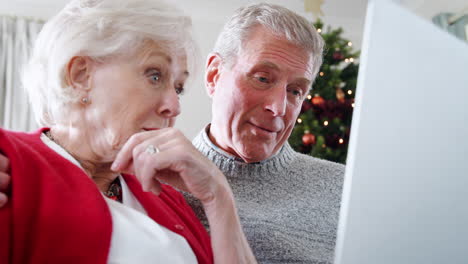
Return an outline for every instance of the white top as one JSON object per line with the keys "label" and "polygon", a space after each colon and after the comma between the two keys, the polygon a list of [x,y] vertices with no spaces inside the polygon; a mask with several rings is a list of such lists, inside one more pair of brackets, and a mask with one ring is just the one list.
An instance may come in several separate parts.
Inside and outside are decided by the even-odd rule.
{"label": "white top", "polygon": [[[175,233],[160,225],[148,217],[145,210],[130,190],[124,181],[123,177],[119,176],[122,188],[122,192],[123,204],[110,199],[103,195],[111,213],[113,226],[112,230],[111,245],[108,258],[108,263],[137,263],[141,264],[152,263],[197,263],[196,257],[185,238]],[[44,143],[63,157],[82,169],[81,165],[63,148],[48,138],[46,135],[42,134],[41,139]]]}

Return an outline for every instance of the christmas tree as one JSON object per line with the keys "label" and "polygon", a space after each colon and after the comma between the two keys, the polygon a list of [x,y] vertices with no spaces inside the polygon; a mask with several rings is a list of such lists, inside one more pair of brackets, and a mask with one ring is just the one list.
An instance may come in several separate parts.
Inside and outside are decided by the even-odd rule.
{"label": "christmas tree", "polygon": [[359,51],[353,51],[352,43],[348,40],[342,37],[343,28],[333,29],[328,26],[325,31],[322,21],[318,20],[314,25],[322,36],[325,42],[325,47],[323,64],[309,94],[303,103],[300,115],[293,130],[289,142],[295,150],[316,157],[342,163],[346,163],[347,150],[349,138],[358,70],[359,65],[356,62],[359,55]]}

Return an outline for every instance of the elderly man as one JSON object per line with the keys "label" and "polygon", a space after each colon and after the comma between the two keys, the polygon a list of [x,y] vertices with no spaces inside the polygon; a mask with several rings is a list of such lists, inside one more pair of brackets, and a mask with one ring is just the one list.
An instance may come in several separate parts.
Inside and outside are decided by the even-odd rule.
{"label": "elderly man", "polygon": [[[213,52],[208,56],[205,75],[205,84],[208,95],[212,98],[212,122],[193,140],[193,144],[219,167],[227,177],[234,192],[245,233],[259,263],[331,263],[333,258],[344,170],[344,166],[318,159],[295,152],[287,142],[305,99],[322,63],[323,40],[312,25],[302,17],[283,7],[266,4],[256,4],[239,9],[225,26],[218,38]],[[186,195],[199,217],[203,219],[203,211],[200,204]]]}
{"label": "elderly man", "polygon": [[[300,111],[302,102],[308,93],[322,62],[323,41],[311,24],[304,18],[283,7],[267,4],[256,4],[239,9],[226,24],[217,41],[213,52],[208,57],[205,76],[205,84],[208,94],[212,99],[212,120],[193,141],[194,145],[220,168],[227,177],[236,198],[240,217],[248,240],[259,263],[331,263],[333,258],[344,169],[342,165],[314,158],[295,152],[287,142]],[[199,217],[207,223],[200,203],[187,193],[187,198]],[[0,190],[4,192],[10,178],[5,173],[0,172]],[[6,172],[9,164],[0,154],[0,171]],[[0,204],[7,198],[0,193]]]}

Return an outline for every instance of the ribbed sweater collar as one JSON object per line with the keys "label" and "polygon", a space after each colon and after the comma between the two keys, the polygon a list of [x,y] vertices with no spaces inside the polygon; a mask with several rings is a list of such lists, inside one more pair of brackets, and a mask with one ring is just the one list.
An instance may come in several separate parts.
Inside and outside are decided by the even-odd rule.
{"label": "ribbed sweater collar", "polygon": [[291,162],[297,155],[287,142],[283,146],[278,153],[268,159],[261,161],[262,162],[248,163],[244,162],[243,160],[228,153],[216,146],[209,138],[208,133],[210,125],[207,125],[192,141],[193,145],[219,167],[225,174],[230,174],[229,177],[241,177],[241,175],[248,176],[256,175],[264,177],[275,174],[289,168]]}

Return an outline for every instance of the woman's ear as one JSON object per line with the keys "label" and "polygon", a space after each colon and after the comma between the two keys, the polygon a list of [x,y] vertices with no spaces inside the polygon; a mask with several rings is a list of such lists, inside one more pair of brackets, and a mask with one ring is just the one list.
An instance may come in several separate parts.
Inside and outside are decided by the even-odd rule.
{"label": "woman's ear", "polygon": [[88,57],[80,56],[74,56],[69,62],[67,66],[66,77],[67,84],[75,89],[80,90],[88,90],[91,88],[90,81],[90,76],[92,60]]}
{"label": "woman's ear", "polygon": [[212,97],[214,93],[216,88],[217,82],[221,73],[222,59],[217,53],[212,53],[208,55],[207,60],[205,74],[205,86],[207,93],[210,98]]}

